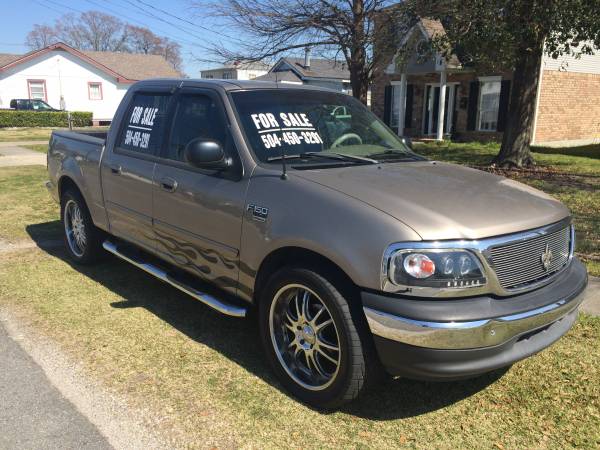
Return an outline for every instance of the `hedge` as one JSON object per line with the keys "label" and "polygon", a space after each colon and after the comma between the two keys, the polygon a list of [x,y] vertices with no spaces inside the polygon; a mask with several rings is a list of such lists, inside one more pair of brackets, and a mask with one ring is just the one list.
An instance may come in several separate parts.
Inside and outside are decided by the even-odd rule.
{"label": "hedge", "polygon": [[[68,127],[68,113],[64,111],[56,112],[19,111],[10,110],[0,110],[0,128],[5,127]],[[90,126],[92,123],[92,112],[71,112],[72,121],[72,125],[77,127]]]}

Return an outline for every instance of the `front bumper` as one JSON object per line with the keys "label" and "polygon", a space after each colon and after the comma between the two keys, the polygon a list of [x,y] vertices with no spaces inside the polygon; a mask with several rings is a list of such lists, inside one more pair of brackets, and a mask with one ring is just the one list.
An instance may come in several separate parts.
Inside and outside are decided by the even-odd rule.
{"label": "front bumper", "polygon": [[568,268],[549,285],[531,292],[507,298],[497,298],[488,296],[451,300],[426,300],[384,296],[366,292],[362,296],[364,310],[381,361],[390,373],[416,378],[445,380],[465,378],[506,366],[540,351],[552,344],[569,330],[577,318],[578,307],[582,300],[582,293],[587,283],[587,274],[584,266],[575,257]]}

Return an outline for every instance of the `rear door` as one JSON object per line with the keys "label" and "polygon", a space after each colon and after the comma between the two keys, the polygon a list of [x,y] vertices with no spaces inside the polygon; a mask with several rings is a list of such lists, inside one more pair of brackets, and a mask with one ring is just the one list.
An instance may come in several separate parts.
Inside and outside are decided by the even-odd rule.
{"label": "rear door", "polygon": [[112,151],[106,156],[101,167],[104,199],[110,225],[110,233],[150,250],[155,249],[155,238],[152,225],[153,191],[153,180],[157,160],[165,141],[168,117],[172,94],[168,88],[137,91],[133,96],[127,110],[121,120],[121,126]]}
{"label": "rear door", "polygon": [[[231,135],[222,102],[217,93],[209,89],[182,88],[174,102],[172,124],[168,139],[156,168],[154,188],[154,229],[157,241],[157,251],[171,262],[196,275],[209,280],[226,290],[235,291],[237,284],[239,250],[244,200],[248,180],[242,177],[241,163]],[[185,162],[184,149],[191,140],[197,138],[216,140],[222,144],[228,157],[233,159],[233,167],[225,172],[198,169]]]}

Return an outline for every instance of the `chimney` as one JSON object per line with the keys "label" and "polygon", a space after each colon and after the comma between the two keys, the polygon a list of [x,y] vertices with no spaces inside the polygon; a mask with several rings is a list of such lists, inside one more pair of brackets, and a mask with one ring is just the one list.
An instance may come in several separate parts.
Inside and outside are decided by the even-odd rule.
{"label": "chimney", "polygon": [[311,56],[311,52],[310,47],[306,47],[305,49],[304,68],[308,70],[309,68],[310,70]]}

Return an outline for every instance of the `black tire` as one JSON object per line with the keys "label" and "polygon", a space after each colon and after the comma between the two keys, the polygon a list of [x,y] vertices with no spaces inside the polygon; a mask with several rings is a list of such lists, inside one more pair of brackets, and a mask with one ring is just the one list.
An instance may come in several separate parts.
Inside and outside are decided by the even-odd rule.
{"label": "black tire", "polygon": [[[322,409],[333,409],[357,398],[366,385],[368,371],[371,358],[367,358],[365,350],[369,348],[363,321],[354,319],[349,301],[331,281],[311,270],[300,268],[288,267],[280,270],[272,276],[261,293],[258,313],[261,339],[268,360],[280,381],[289,392],[300,400],[312,406]],[[317,300],[327,307],[325,312],[333,321],[339,344],[339,353],[327,352],[338,361],[336,372],[329,380],[316,390],[313,384],[310,389],[301,384],[303,373],[298,371],[298,367],[305,364],[294,358],[306,358],[303,362],[310,363],[303,346],[299,351],[295,346],[291,351],[298,350],[297,357],[276,348],[287,348],[297,342],[303,342],[299,335],[308,338],[316,335],[322,331],[317,331],[313,334],[302,334],[304,330],[293,333],[285,324],[289,324],[289,316],[282,318],[281,308],[283,304],[292,305],[292,300],[283,299],[288,289],[300,289],[294,286],[306,287],[309,291],[309,298],[313,297],[313,309]],[[323,368],[327,361],[315,351],[310,365],[316,374],[321,375],[316,370],[317,365]],[[290,345],[277,344],[277,331],[271,331],[281,329],[279,341]],[[270,324],[278,322],[275,317],[280,317],[279,323],[283,325],[278,328]],[[315,357],[321,358],[321,364],[315,363]],[[295,326],[294,329],[300,330],[303,326]],[[317,349],[319,339],[313,345]],[[295,298],[294,293],[288,298]],[[308,347],[312,345],[304,341]],[[287,358],[289,363],[283,362]],[[289,313],[289,309],[284,310]]]}
{"label": "black tire", "polygon": [[[104,237],[102,232],[94,226],[93,222],[86,204],[82,196],[77,190],[69,189],[62,194],[61,199],[61,220],[63,228],[63,238],[66,249],[71,259],[78,264],[87,265],[94,263],[103,255],[102,242]],[[77,243],[75,238],[69,237],[68,228],[74,229],[71,217],[74,208],[78,208],[80,215],[80,226],[83,231],[85,238],[85,245]]]}

